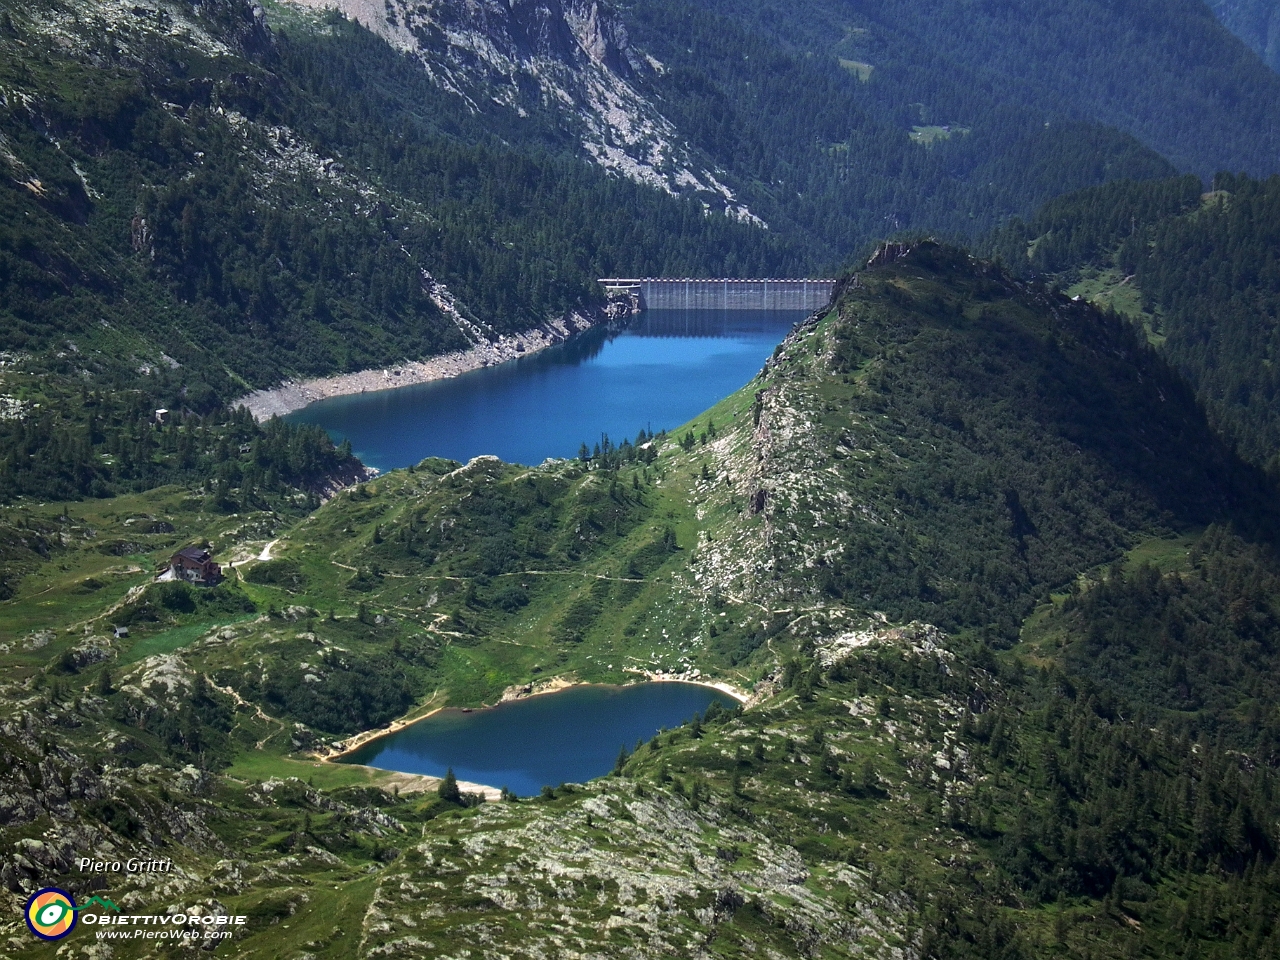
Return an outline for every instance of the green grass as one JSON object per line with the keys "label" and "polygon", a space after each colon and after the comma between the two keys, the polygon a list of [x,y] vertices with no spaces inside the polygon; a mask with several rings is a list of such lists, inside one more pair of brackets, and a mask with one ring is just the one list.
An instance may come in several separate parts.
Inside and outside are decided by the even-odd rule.
{"label": "green grass", "polygon": [[[1023,622],[1017,654],[1039,665],[1046,665],[1052,660],[1055,650],[1067,642],[1068,634],[1059,621],[1055,620],[1055,614],[1071,593],[1066,590],[1052,592],[1048,602],[1040,604]],[[1145,564],[1153,566],[1165,574],[1189,569],[1189,551],[1203,532],[1200,528],[1142,540],[1124,554],[1124,564],[1127,572]],[[1101,580],[1107,575],[1109,565],[1103,564],[1081,573],[1076,582],[1086,587]]]}
{"label": "green grass", "polygon": [[[700,440],[688,452],[667,441],[667,454],[647,470],[640,464],[625,465],[615,475],[624,499],[634,501],[634,515],[622,527],[602,529],[600,543],[572,564],[557,556],[524,555],[516,566],[490,578],[467,575],[468,547],[450,548],[432,561],[401,546],[405,528],[417,518],[456,501],[462,523],[472,522],[465,506],[478,481],[519,495],[527,477],[554,478],[559,524],[574,524],[583,507],[610,509],[600,494],[615,481],[612,474],[568,464],[542,471],[504,466],[481,478],[440,479],[453,465],[396,471],[366,485],[366,494],[345,493],[282,537],[273,552],[278,559],[296,562],[302,585],[289,589],[245,583],[244,588],[262,610],[301,604],[319,612],[306,626],[323,639],[363,653],[386,649],[394,635],[407,646],[427,644],[436,648],[429,671],[420,676],[420,690],[444,689],[451,704],[470,705],[493,702],[506,686],[556,676],[617,683],[635,679],[634,668],[677,668],[686,656],[706,666],[694,641],[705,634],[707,618],[700,590],[671,575],[683,567],[702,530],[736,520],[737,511],[698,518],[692,494],[702,463],[714,460]],[[751,414],[755,394],[749,389],[732,396],[670,436],[702,435],[713,421],[722,434]],[[463,599],[468,587],[491,590],[505,582],[521,585],[529,594],[527,606],[508,613]],[[645,577],[628,577],[630,561],[670,527],[681,546]],[[591,599],[597,608],[586,620],[579,643],[560,642],[567,612]],[[384,574],[371,591],[357,592],[350,587],[355,569],[374,553]],[[304,629],[269,621],[246,641],[270,655],[276,636]],[[196,630],[176,628],[151,640],[148,650],[171,649],[194,638]],[[386,615],[393,623],[364,637],[354,621],[360,603],[370,618]],[[232,668],[217,651],[199,654],[211,670]],[[733,672],[734,681],[750,686],[756,674],[740,667]],[[459,610],[464,624],[452,623],[452,611]]]}
{"label": "green grass", "polygon": [[[211,542],[216,560],[224,564],[242,542],[256,542],[269,534],[279,520],[267,513],[222,515],[203,512],[202,500],[183,488],[167,487],[144,493],[65,504],[34,504],[21,502],[0,512],[0,521],[44,526],[55,532],[48,538],[54,542],[46,558],[30,553],[21,559],[31,571],[20,581],[16,596],[0,604],[0,637],[19,637],[34,629],[64,629],[101,616],[104,610],[124,596],[130,587],[146,584],[176,550],[191,543]],[[173,532],[147,533],[147,527],[152,521],[169,523]],[[104,630],[109,624],[99,623],[97,629]]]}
{"label": "green grass", "polygon": [[1144,564],[1150,564],[1165,574],[1189,569],[1189,552],[1204,530],[1197,529],[1174,534],[1161,538],[1154,538],[1142,541],[1126,553],[1126,562],[1129,570]]}
{"label": "green grass", "polygon": [[142,638],[120,656],[119,662],[123,664],[133,663],[151,656],[172,653],[192,642],[215,627],[239,623],[252,618],[253,614],[231,618],[223,617],[213,621],[188,624]]}
{"label": "green grass", "polygon": [[387,775],[364,766],[307,760],[286,756],[266,750],[246,750],[239,754],[232,765],[224,771],[227,776],[247,782],[260,782],[275,778],[283,779],[295,777],[319,789],[327,790],[345,787],[375,785]]}
{"label": "green grass", "polygon": [[1131,277],[1127,277],[1115,268],[1100,270],[1088,267],[1077,282],[1065,291],[1068,296],[1077,296],[1104,309],[1109,308],[1142,325],[1149,342],[1158,347],[1164,342],[1159,316],[1144,310],[1141,291]]}
{"label": "green grass", "polygon": [[930,146],[936,142],[947,140],[954,136],[964,136],[970,133],[970,128],[952,126],[930,125],[915,125],[908,137],[914,142],[926,146]]}

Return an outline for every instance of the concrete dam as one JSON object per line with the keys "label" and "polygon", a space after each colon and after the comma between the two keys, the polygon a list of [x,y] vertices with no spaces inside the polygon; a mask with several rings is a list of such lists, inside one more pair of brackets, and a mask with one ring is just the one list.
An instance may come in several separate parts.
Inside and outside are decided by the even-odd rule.
{"label": "concrete dam", "polygon": [[813,312],[828,305],[837,282],[832,279],[674,279],[657,278],[623,279],[612,278],[599,280],[609,294],[638,296],[641,309],[653,311],[668,310],[801,311]]}

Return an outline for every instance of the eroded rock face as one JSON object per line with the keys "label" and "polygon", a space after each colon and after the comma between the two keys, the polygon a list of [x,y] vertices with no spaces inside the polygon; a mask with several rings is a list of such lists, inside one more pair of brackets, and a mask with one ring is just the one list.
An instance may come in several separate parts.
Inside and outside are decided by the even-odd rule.
{"label": "eroded rock face", "polygon": [[625,28],[594,0],[394,0],[294,0],[298,5],[321,9],[336,7],[344,14],[385,37],[396,47],[418,54],[433,77],[458,93],[485,81],[516,87],[522,73],[545,93],[552,93],[550,72],[558,68],[585,75],[595,66],[625,81],[652,67],[630,49]]}
{"label": "eroded rock face", "polygon": [[400,2],[395,12],[396,19],[412,32],[417,28],[436,31],[453,39],[461,39],[467,34],[485,38],[496,52],[514,62],[527,64],[540,58],[549,58],[571,65],[581,65],[584,57],[622,76],[630,76],[635,68],[629,60],[625,29],[600,9],[600,4],[591,0],[483,0],[436,0],[425,4]]}
{"label": "eroded rock face", "polygon": [[194,14],[214,28],[221,36],[241,53],[251,59],[256,59],[268,53],[272,47],[272,37],[266,21],[264,8],[258,3],[241,0],[192,0],[190,5]]}
{"label": "eroded rock face", "polygon": [[573,29],[578,43],[591,59],[618,75],[630,78],[635,71],[645,69],[649,66],[630,49],[628,36],[622,24],[603,13],[599,3],[594,0],[568,0],[564,5],[565,18]]}
{"label": "eroded rock face", "polygon": [[478,111],[497,103],[525,117],[536,113],[551,120],[579,141],[587,158],[611,171],[642,184],[674,194],[697,196],[710,211],[764,226],[706,166],[694,157],[673,124],[638,89],[634,81],[663,67],[631,46],[625,27],[609,8],[596,0],[290,0],[297,5],[320,10],[335,8],[388,40],[393,46],[415,55],[438,85],[461,96]]}

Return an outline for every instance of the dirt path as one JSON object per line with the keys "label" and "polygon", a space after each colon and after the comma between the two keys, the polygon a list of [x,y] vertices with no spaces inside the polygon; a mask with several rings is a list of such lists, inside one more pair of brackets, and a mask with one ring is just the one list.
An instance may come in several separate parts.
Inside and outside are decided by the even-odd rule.
{"label": "dirt path", "polygon": [[[253,709],[257,717],[265,722],[278,724],[282,730],[288,730],[288,725],[283,721],[265,714],[259,705],[246,700],[231,686],[219,686],[206,676],[205,679],[212,688],[233,698],[237,705]],[[278,731],[259,741],[255,745],[255,749],[261,750],[267,741],[281,731]]]}

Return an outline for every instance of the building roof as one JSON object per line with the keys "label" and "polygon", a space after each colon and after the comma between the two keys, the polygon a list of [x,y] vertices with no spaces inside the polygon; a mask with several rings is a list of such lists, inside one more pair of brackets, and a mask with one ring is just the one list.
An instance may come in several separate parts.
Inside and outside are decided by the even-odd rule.
{"label": "building roof", "polygon": [[203,564],[207,562],[211,559],[211,555],[208,551],[198,547],[187,547],[177,552],[174,556],[179,557]]}

